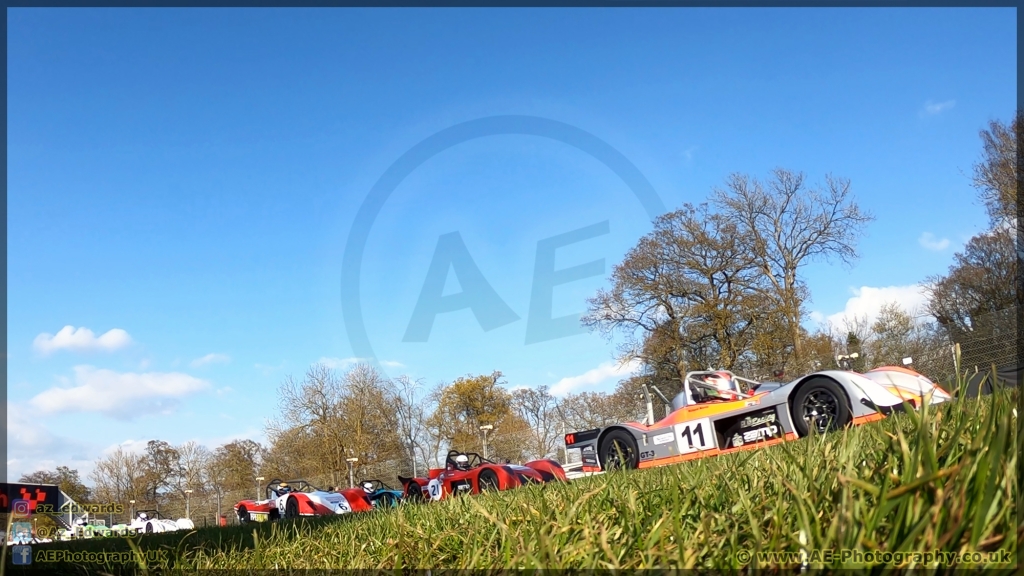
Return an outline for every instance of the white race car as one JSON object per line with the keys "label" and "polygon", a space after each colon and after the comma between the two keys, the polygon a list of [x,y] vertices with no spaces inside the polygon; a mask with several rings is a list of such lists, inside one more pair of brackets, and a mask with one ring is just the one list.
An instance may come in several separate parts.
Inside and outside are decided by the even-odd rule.
{"label": "white race car", "polygon": [[144,510],[139,512],[135,519],[128,526],[128,533],[132,532],[140,534],[145,533],[155,533],[170,532],[180,530],[190,530],[195,528],[194,524],[190,519],[184,518],[173,520],[162,518],[159,512],[154,510]]}
{"label": "white race car", "polygon": [[850,425],[858,425],[881,419],[894,412],[950,401],[952,396],[927,378],[907,368],[886,366],[863,373],[839,370],[820,371],[786,383],[760,383],[739,377],[727,370],[691,372],[684,378],[683,389],[673,400],[665,418],[655,422],[653,407],[648,391],[648,416],[645,422],[624,422],[610,426],[567,434],[565,438],[566,449],[580,449],[583,472],[598,472],[613,468],[646,468],[782,442],[815,433],[823,433]]}

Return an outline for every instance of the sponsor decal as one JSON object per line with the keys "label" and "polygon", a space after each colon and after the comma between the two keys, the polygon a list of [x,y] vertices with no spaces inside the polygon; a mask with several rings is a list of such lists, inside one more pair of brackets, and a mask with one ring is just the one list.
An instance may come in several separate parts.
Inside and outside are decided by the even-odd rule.
{"label": "sponsor decal", "polygon": [[654,436],[652,440],[655,445],[659,445],[669,443],[674,441],[675,437],[674,432],[666,432],[668,433],[661,434]]}
{"label": "sponsor decal", "polygon": [[740,427],[747,428],[776,422],[776,414],[773,412],[756,416],[749,416],[743,419],[740,424]]}
{"label": "sponsor decal", "polygon": [[648,460],[653,459],[655,455],[655,451],[645,451],[640,453],[640,460]]}
{"label": "sponsor decal", "polygon": [[775,424],[758,428],[743,433],[743,443],[755,442],[761,440],[774,437],[778,434],[779,430]]}

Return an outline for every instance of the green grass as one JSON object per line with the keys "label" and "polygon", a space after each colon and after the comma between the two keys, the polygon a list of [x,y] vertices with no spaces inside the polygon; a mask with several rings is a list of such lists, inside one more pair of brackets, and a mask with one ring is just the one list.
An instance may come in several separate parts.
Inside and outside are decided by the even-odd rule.
{"label": "green grass", "polygon": [[[143,549],[162,548],[170,552],[175,566],[185,572],[204,569],[262,570],[288,568],[650,568],[741,568],[742,553],[751,553],[750,565],[757,565],[757,552],[806,552],[809,567],[854,567],[837,559],[826,563],[812,556],[815,549],[903,552],[1005,550],[1016,563],[1021,526],[1017,524],[1017,444],[1016,391],[1003,391],[980,400],[964,400],[892,417],[881,422],[766,448],[653,469],[588,477],[566,484],[546,485],[351,516],[197,530],[189,535],[169,534],[137,539]],[[128,549],[125,539],[53,544],[71,549]],[[882,568],[859,566],[872,574]],[[1004,565],[1000,571],[1013,572],[1013,565]]]}

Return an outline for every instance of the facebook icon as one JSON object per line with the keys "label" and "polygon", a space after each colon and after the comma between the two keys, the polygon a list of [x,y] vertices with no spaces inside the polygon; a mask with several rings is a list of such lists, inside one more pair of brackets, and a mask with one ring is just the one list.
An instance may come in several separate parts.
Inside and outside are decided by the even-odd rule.
{"label": "facebook icon", "polygon": [[28,565],[32,563],[32,547],[27,545],[12,546],[12,560],[14,565]]}

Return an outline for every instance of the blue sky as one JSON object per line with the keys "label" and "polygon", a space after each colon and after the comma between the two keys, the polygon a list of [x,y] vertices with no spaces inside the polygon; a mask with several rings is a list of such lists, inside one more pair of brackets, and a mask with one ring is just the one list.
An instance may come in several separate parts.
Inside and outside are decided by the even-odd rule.
{"label": "blue sky", "polygon": [[[954,251],[986,224],[968,179],[981,148],[977,133],[991,119],[1008,119],[1016,105],[1016,13],[1014,9],[332,10],[98,10],[10,9],[8,18],[8,477],[65,463],[88,473],[95,459],[118,444],[134,448],[150,438],[218,444],[240,436],[263,440],[263,423],[277,412],[276,386],[322,358],[341,368],[359,354],[348,339],[341,301],[342,257],[357,212],[374,183],[403,153],[431,135],[462,122],[498,115],[538,116],[588,131],[623,155],[644,175],[667,208],[701,201],[733,171],[761,177],[777,166],[803,171],[815,183],[829,173],[848,178],[861,205],[878,216],[860,245],[862,257],[851,270],[821,262],[806,268],[815,319],[872,311],[888,298],[920,306],[920,281],[947,268]],[[603,260],[603,272],[553,288],[552,314],[578,314],[628,248],[650,229],[649,216],[623,179],[590,154],[548,137],[508,134],[478,138],[441,150],[402,180],[371,223],[361,264],[362,313],[368,339],[389,375],[408,374],[432,384],[466,374],[503,370],[511,386],[557,385],[560,391],[609,390],[624,370],[614,365],[614,343],[586,333],[525,344],[538,242],[605,221],[609,232],[557,249],[556,269]],[[441,236],[457,231],[471,260],[516,320],[485,332],[469,309],[438,314],[426,342],[402,342]],[[461,291],[450,273],[444,295]]]}

